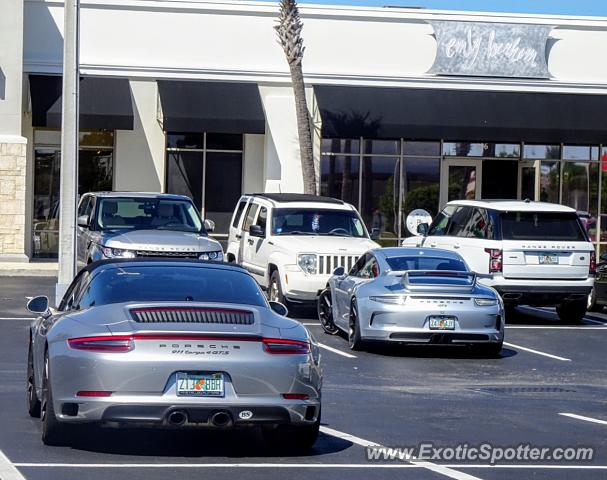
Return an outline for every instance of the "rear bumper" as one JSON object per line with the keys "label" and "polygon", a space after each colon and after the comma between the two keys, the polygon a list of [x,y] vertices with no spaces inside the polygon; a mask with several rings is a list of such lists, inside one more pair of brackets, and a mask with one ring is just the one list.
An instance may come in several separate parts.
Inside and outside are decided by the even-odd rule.
{"label": "rear bumper", "polygon": [[507,279],[500,276],[497,276],[491,279],[479,279],[479,283],[492,287],[499,293],[506,305],[555,306],[565,302],[585,299],[591,291],[594,284],[594,278],[590,277],[582,280],[561,280],[539,279]]}

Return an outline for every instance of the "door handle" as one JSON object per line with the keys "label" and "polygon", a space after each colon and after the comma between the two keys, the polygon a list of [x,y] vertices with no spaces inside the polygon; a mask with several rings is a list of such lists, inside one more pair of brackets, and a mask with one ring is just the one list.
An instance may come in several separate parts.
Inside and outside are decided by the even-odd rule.
{"label": "door handle", "polygon": [[254,244],[254,240],[252,239],[248,239],[248,241],[249,245],[253,245]]}
{"label": "door handle", "polygon": [[242,238],[242,235],[236,234],[235,237],[238,241],[239,240]]}
{"label": "door handle", "polygon": [[458,244],[454,244],[454,249],[459,249],[460,247],[460,245]]}
{"label": "door handle", "polygon": [[438,245],[436,243],[432,243],[431,242],[430,247],[434,248]]}

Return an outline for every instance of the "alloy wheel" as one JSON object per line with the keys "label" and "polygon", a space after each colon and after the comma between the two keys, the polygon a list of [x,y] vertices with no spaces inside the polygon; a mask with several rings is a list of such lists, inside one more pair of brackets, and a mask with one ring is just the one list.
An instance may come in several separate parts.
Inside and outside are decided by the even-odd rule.
{"label": "alloy wheel", "polygon": [[325,332],[332,335],[337,333],[338,329],[333,321],[332,300],[330,289],[328,288],[322,291],[318,301],[318,317],[322,327]]}

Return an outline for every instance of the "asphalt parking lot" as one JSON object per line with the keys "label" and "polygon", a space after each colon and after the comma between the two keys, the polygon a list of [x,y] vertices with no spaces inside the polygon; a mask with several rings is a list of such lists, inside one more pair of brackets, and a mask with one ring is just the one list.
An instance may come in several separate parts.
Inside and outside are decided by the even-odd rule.
{"label": "asphalt parking lot", "polygon": [[[322,344],[324,365],[323,432],[313,451],[304,456],[278,456],[264,447],[258,432],[124,431],[96,429],[79,434],[77,447],[45,447],[40,440],[39,420],[28,417],[25,404],[25,385],[28,313],[24,310],[25,295],[47,294],[52,297],[55,279],[40,277],[0,277],[0,480],[35,479],[168,479],[232,477],[301,479],[319,475],[323,478],[476,479],[497,480],[509,478],[564,479],[575,476],[578,480],[607,478],[607,378],[605,374],[605,348],[607,344],[607,314],[592,314],[580,325],[561,323],[551,311],[522,309],[508,322],[505,347],[499,359],[479,358],[465,348],[453,347],[378,348],[368,352],[349,352],[345,339],[324,334],[312,312],[299,312],[298,316]],[[412,447],[430,442],[439,447],[475,446],[486,443],[496,447],[515,447],[524,443],[534,447],[592,447],[595,455],[591,461],[513,460],[490,465],[488,461],[432,459],[427,461],[386,460],[368,461],[366,447],[376,445],[388,447]]]}

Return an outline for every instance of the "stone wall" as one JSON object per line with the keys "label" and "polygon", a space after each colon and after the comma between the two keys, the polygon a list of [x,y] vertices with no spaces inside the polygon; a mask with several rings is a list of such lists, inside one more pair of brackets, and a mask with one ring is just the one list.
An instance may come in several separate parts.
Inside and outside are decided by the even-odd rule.
{"label": "stone wall", "polygon": [[26,143],[0,143],[0,260],[27,261],[25,253],[25,192],[26,170]]}

